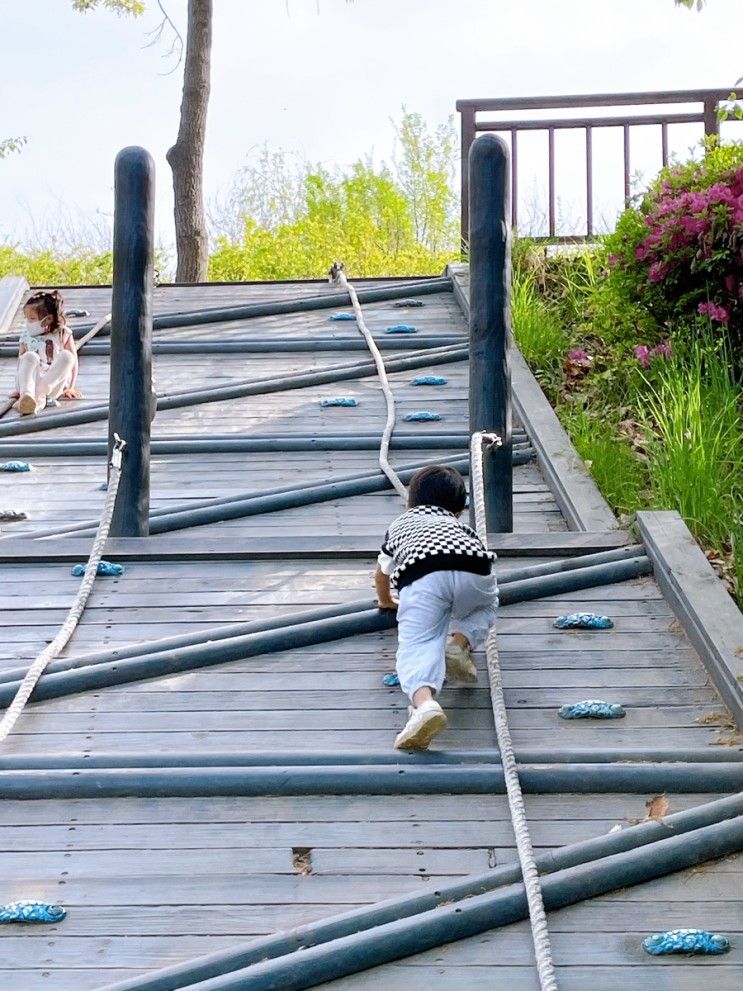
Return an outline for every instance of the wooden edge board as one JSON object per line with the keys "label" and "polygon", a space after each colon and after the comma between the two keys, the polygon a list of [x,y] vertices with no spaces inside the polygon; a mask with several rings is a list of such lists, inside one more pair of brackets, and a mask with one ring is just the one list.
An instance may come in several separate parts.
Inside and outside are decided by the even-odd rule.
{"label": "wooden edge board", "polygon": [[0,338],[8,332],[23,297],[29,289],[29,285],[25,277],[8,275],[0,278]]}
{"label": "wooden edge board", "polygon": [[713,682],[729,709],[739,729],[743,731],[743,616],[710,565],[680,515],[674,511],[643,511],[636,514],[648,555],[653,563],[655,579],[698,653]]}
{"label": "wooden edge board", "polygon": [[[511,354],[512,395],[516,413],[526,429],[536,453],[538,464],[571,530],[594,531],[610,530],[618,526],[617,520],[590,475],[538,383],[518,349],[513,345]],[[446,273],[452,278],[455,298],[466,317],[469,318],[469,290],[466,265],[447,265]]]}
{"label": "wooden edge board", "polygon": [[[105,557],[119,561],[202,561],[285,559],[372,560],[379,552],[379,544],[367,537],[340,537],[336,534],[301,537],[266,537],[253,540],[243,546],[235,546],[233,540],[158,536],[134,538],[109,538],[104,553]],[[588,533],[563,531],[554,533],[490,534],[489,547],[506,557],[574,556],[618,548],[630,544],[629,534],[622,531]],[[70,537],[35,540],[32,534],[21,538],[6,538],[0,541],[0,564],[65,563],[85,562],[89,554],[92,540]]]}

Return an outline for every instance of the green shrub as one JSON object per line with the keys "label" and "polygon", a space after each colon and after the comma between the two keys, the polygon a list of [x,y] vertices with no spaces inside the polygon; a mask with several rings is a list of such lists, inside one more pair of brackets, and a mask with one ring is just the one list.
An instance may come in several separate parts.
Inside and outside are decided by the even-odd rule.
{"label": "green shrub", "polygon": [[729,337],[735,359],[743,342],[743,142],[725,145],[709,141],[702,160],[666,167],[650,187],[637,208],[628,209],[621,217],[614,233],[606,239],[614,287],[625,300],[641,304],[661,327],[681,323],[692,329],[697,314],[707,315],[723,337]]}

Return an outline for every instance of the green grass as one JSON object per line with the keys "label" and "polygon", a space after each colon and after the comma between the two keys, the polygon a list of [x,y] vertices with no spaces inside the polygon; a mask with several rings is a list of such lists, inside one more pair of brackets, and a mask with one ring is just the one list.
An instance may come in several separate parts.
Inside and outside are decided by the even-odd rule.
{"label": "green grass", "polygon": [[616,513],[627,514],[635,512],[647,500],[648,472],[644,463],[638,459],[629,442],[620,436],[616,424],[604,416],[598,416],[583,407],[572,409],[565,405],[560,409],[561,419],[577,450],[610,506]]}
{"label": "green grass", "polygon": [[720,346],[715,347],[707,335],[676,346],[673,359],[660,365],[647,380],[645,415],[649,444],[653,498],[657,504],[675,509],[682,515],[697,538],[715,549],[732,544],[737,530],[739,540],[743,522],[743,429],[741,413],[743,395],[734,378],[727,352]]}
{"label": "green grass", "polygon": [[511,300],[513,333],[520,350],[532,368],[551,399],[555,399],[555,387],[569,344],[568,334],[556,316],[552,313],[540,294],[535,277],[530,272],[523,272],[514,280]]}

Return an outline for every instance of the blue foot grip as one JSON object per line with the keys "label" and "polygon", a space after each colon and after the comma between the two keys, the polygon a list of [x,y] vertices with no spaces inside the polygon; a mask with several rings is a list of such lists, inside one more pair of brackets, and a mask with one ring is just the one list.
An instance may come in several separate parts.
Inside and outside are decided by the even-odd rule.
{"label": "blue foot grip", "polygon": [[434,386],[441,386],[447,384],[448,380],[444,377],[433,375],[421,375],[412,379],[410,384],[414,386],[423,386],[427,385]]}
{"label": "blue foot grip", "polygon": [[597,700],[584,700],[580,702],[562,705],[558,713],[560,718],[568,720],[581,719],[613,719],[622,718],[626,715],[624,707],[620,704]]}
{"label": "blue foot grip", "polygon": [[704,930],[689,928],[671,930],[666,932],[653,934],[645,938],[642,945],[645,951],[652,955],[693,954],[718,955],[729,951],[731,944],[727,937]]}
{"label": "blue foot grip", "polygon": [[15,923],[44,924],[61,922],[66,916],[66,910],[60,906],[43,902],[29,901],[17,901],[0,906],[0,923]]}
{"label": "blue foot grip", "polygon": [[585,630],[608,629],[613,628],[614,624],[612,620],[608,617],[592,613],[575,613],[559,617],[554,621],[553,626],[558,629],[578,629]]}
{"label": "blue foot grip", "polygon": [[321,407],[325,408],[334,407],[357,407],[359,404],[355,398],[347,397],[324,398],[320,402]]}
{"label": "blue foot grip", "polygon": [[355,315],[351,313],[344,312],[340,312],[331,315],[328,318],[329,321],[355,321]]}
{"label": "blue foot grip", "polygon": [[405,415],[404,420],[407,422],[432,422],[441,420],[442,418],[439,414],[427,411],[417,411]]}
{"label": "blue foot grip", "polygon": [[16,460],[10,460],[0,464],[0,471],[5,472],[14,473],[27,472],[31,470],[31,466],[27,462]]}
{"label": "blue foot grip", "polygon": [[394,302],[392,306],[396,308],[413,307],[421,307],[425,304],[420,300],[411,298],[406,299],[402,299]]}
{"label": "blue foot grip", "polygon": [[413,334],[417,333],[417,328],[406,324],[398,324],[387,327],[384,333],[391,334]]}
{"label": "blue foot grip", "polygon": [[[125,569],[122,565],[102,560],[98,564],[96,574],[99,576],[119,576],[123,574]],[[72,577],[81,577],[85,574],[86,565],[82,564],[77,564],[71,570]]]}
{"label": "blue foot grip", "polygon": [[399,678],[396,672],[389,672],[383,676],[382,681],[383,684],[388,687],[394,687],[399,686],[400,683]]}

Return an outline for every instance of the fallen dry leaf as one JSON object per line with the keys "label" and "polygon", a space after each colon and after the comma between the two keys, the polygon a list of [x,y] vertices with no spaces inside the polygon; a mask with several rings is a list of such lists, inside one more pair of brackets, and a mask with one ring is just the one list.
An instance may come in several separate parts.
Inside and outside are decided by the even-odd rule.
{"label": "fallen dry leaf", "polygon": [[646,801],[645,806],[647,811],[645,816],[640,818],[634,818],[626,817],[626,821],[632,824],[638,824],[652,820],[657,821],[661,821],[668,813],[670,809],[670,802],[665,794],[661,794],[652,797]]}

